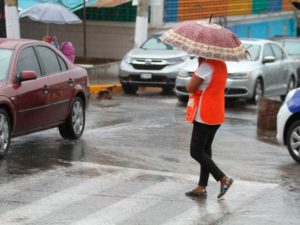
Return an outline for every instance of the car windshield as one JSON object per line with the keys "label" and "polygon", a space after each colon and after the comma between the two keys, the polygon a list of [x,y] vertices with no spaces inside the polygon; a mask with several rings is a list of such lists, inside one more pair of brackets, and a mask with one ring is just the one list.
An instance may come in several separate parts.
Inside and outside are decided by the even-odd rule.
{"label": "car windshield", "polygon": [[0,49],[0,72],[1,70],[0,77],[0,81],[2,81],[7,80],[8,72],[10,65],[11,60],[13,52],[12,50],[2,49]]}
{"label": "car windshield", "polygon": [[246,58],[250,61],[255,61],[259,60],[260,53],[261,49],[261,46],[260,45],[245,43],[243,43],[243,47],[245,48],[248,53],[250,57],[248,57]]}
{"label": "car windshield", "polygon": [[300,55],[300,43],[298,41],[294,41],[282,40],[283,41],[278,41],[278,42],[284,49],[288,55]]}
{"label": "car windshield", "polygon": [[160,35],[152,35],[141,47],[141,49],[148,50],[172,50],[173,48],[172,46],[162,42],[160,39]]}

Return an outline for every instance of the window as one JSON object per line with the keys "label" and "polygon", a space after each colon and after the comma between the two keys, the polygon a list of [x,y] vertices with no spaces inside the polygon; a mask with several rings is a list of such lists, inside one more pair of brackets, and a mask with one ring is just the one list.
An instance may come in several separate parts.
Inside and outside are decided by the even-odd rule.
{"label": "window", "polygon": [[261,47],[260,45],[245,43],[243,43],[243,46],[249,54],[250,56],[251,57],[247,60],[254,61],[260,60],[259,59],[261,52]]}
{"label": "window", "polygon": [[272,44],[272,48],[274,51],[276,59],[281,60],[286,58],[286,57],[282,49],[278,46],[274,44]]}
{"label": "window", "polygon": [[45,71],[45,75],[48,75],[60,72],[61,70],[61,68],[58,60],[57,55],[54,51],[47,47],[41,46],[37,46],[37,50],[41,59],[42,60]]}
{"label": "window", "polygon": [[274,56],[273,52],[271,48],[270,44],[266,44],[264,48],[263,57],[270,56]]}
{"label": "window", "polygon": [[160,35],[154,35],[148,39],[141,47],[142,49],[147,50],[172,50],[173,48],[172,46],[162,42],[160,39]]}
{"label": "window", "polygon": [[1,70],[0,77],[0,81],[2,81],[7,80],[9,69],[9,68],[11,64],[11,60],[13,52],[14,51],[3,49],[1,49],[0,52],[0,66]]}
{"label": "window", "polygon": [[58,55],[58,58],[61,68],[62,71],[66,71],[68,69],[67,66],[66,62]]}
{"label": "window", "polygon": [[26,70],[35,71],[37,75],[37,76],[41,76],[41,69],[37,58],[34,49],[31,47],[29,47],[22,50],[17,61],[16,73],[17,77],[22,71]]}

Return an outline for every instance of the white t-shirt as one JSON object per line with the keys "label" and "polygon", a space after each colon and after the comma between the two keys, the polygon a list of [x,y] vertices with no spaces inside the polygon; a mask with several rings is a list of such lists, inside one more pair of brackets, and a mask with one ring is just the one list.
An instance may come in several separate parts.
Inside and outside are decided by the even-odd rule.
{"label": "white t-shirt", "polygon": [[[195,75],[200,78],[204,80],[203,81],[199,87],[199,89],[203,91],[204,92],[206,88],[207,88],[211,81],[213,73],[213,69],[208,63],[202,62],[195,72]],[[199,105],[198,105],[195,117],[195,121],[202,123],[206,123],[204,122],[203,122],[200,115],[201,99],[200,97]]]}

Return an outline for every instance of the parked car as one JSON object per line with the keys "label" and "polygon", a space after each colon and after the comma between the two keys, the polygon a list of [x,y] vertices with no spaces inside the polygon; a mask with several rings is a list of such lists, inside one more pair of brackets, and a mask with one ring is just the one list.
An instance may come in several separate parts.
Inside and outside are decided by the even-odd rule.
{"label": "parked car", "polygon": [[280,144],[286,145],[291,156],[296,162],[300,163],[300,87],[289,92],[277,115],[277,139]]}
{"label": "parked car", "polygon": [[11,138],[51,128],[58,127],[62,137],[68,139],[76,139],[80,138],[84,130],[85,122],[85,111],[89,102],[89,82],[86,70],[73,64],[60,52],[47,43],[41,41],[27,40],[16,40],[0,38],[0,66],[1,70],[0,77],[0,157],[4,157],[9,148]]}
{"label": "parked car", "polygon": [[161,87],[163,91],[169,93],[173,91],[177,75],[179,70],[189,58],[188,54],[169,45],[161,42],[160,38],[161,34],[159,33],[151,36],[141,47],[130,50],[123,59],[120,65],[119,79],[125,93],[134,94],[138,90],[139,86],[156,87]]}
{"label": "parked car", "polygon": [[297,86],[300,86],[300,38],[294,37],[279,37],[272,39],[275,41],[279,44],[280,44],[287,54],[293,58],[294,62],[294,67],[296,68],[298,80]]}
{"label": "parked car", "polygon": [[[244,98],[256,104],[260,96],[281,96],[283,100],[287,93],[296,86],[297,78],[296,71],[293,65],[293,61],[278,44],[272,41],[259,39],[242,39],[242,43],[249,54],[249,59],[238,62],[226,62],[228,73],[227,82],[225,92],[225,97],[230,98]],[[195,59],[183,66],[176,80],[175,91],[179,101],[187,101],[188,97],[188,94],[185,87],[191,76],[197,67],[197,60]]]}

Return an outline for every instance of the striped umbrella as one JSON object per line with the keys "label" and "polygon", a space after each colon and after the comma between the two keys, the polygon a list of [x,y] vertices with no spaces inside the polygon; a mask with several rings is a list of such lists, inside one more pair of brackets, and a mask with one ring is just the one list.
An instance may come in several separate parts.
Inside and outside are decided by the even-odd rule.
{"label": "striped umbrella", "polygon": [[206,58],[219,60],[226,61],[239,61],[245,58],[245,50],[237,36],[229,30],[223,27],[216,24],[210,23],[206,23],[199,21],[186,21],[178,24],[164,33],[161,38],[162,41],[187,52],[190,54],[192,54]]}

